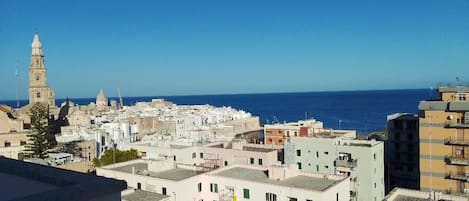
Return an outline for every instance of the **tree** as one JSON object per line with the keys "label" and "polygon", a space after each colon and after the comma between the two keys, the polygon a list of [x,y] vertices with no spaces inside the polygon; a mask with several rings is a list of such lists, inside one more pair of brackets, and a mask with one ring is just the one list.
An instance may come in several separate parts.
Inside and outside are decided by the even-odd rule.
{"label": "tree", "polygon": [[26,151],[25,156],[31,158],[39,158],[44,159],[48,157],[47,153],[48,153],[49,146],[47,136],[49,132],[48,119],[48,114],[47,107],[40,103],[35,103],[32,107],[29,112],[30,112],[31,126],[32,127],[30,132],[27,136],[29,141],[26,147]]}
{"label": "tree", "polygon": [[133,160],[138,158],[138,154],[137,150],[133,149],[127,150],[128,151],[123,151],[116,149],[117,150],[108,149],[100,159],[94,158],[93,161],[94,166],[97,167],[103,166],[115,163],[129,161],[129,160]]}

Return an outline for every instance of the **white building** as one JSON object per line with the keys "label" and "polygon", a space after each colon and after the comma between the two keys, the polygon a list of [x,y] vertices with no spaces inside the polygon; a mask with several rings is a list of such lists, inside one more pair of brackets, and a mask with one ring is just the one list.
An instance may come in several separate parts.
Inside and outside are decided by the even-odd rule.
{"label": "white building", "polygon": [[315,200],[347,201],[350,199],[349,194],[349,182],[348,178],[343,176],[306,173],[300,172],[293,166],[288,167],[284,166],[276,165],[264,168],[240,165],[227,166],[219,169],[207,172],[192,168],[194,167],[177,164],[167,160],[154,161],[140,160],[135,160],[107,166],[101,168],[97,168],[97,175],[126,181],[128,186],[137,189],[157,193],[171,197],[176,201],[199,200],[216,200],[220,201],[237,200],[265,200],[269,201],[302,200],[310,201]]}
{"label": "white building", "polygon": [[374,201],[381,200],[385,197],[384,178],[384,143],[380,141],[357,140],[329,135],[316,135],[316,137],[291,137],[285,145],[285,164],[295,164],[304,172],[328,174],[334,174],[350,176],[351,184],[350,192],[352,200],[363,201]]}
{"label": "white building", "polygon": [[162,141],[155,140],[147,142],[145,141],[136,143],[126,144],[123,148],[124,150],[133,149],[137,149],[143,159],[157,159],[161,158],[170,159],[177,163],[194,165],[208,169],[212,169],[235,164],[266,168],[269,166],[280,163],[278,156],[279,155],[278,151],[282,147],[269,145],[248,144],[243,140],[239,140],[201,144],[189,142],[175,141]]}

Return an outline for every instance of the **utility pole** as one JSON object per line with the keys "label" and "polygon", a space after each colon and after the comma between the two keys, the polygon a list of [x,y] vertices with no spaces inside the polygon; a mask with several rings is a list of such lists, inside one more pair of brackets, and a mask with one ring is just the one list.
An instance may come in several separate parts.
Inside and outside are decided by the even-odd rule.
{"label": "utility pole", "polygon": [[18,61],[17,59],[15,66],[15,79],[16,85],[15,83],[16,87],[16,107],[19,108],[19,100],[18,85],[19,74],[18,71]]}

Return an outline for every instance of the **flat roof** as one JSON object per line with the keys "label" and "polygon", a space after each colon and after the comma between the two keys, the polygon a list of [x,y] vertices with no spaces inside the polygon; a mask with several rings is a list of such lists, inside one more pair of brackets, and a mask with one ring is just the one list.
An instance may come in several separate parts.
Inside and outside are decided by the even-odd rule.
{"label": "flat roof", "polygon": [[157,193],[147,191],[139,190],[135,190],[135,191],[129,194],[122,196],[122,201],[160,201],[165,199],[169,197],[168,196]]}
{"label": "flat roof", "polygon": [[447,86],[444,86],[438,87],[438,91],[441,92],[469,92],[469,86],[460,86],[462,85],[456,86],[451,85]]}
{"label": "flat roof", "polygon": [[110,194],[119,193],[127,187],[124,181],[97,176],[63,169],[26,162],[0,157],[0,189],[3,189],[2,198],[8,200],[13,199],[18,201],[23,200],[33,201],[54,200],[83,201],[104,197]]}
{"label": "flat roof", "polygon": [[428,201],[428,198],[422,198],[407,196],[402,195],[398,195],[394,200],[395,201]]}
{"label": "flat roof", "polygon": [[[33,195],[38,193],[42,193],[59,188],[59,186],[53,185],[49,183],[37,181],[25,178],[19,176],[11,175],[3,173],[0,173],[0,179],[3,181],[9,181],[4,183],[0,183],[0,187],[2,190],[2,196],[1,194],[2,199],[9,200],[17,199],[23,197]],[[25,188],[26,185],[29,188]]]}
{"label": "flat roof", "polygon": [[247,151],[262,152],[266,153],[274,151],[278,151],[276,149],[264,148],[259,147],[255,147],[243,146],[243,151]]}
{"label": "flat roof", "polygon": [[178,181],[186,179],[197,175],[197,172],[193,170],[180,168],[176,168],[164,171],[158,172],[153,172],[148,170],[148,164],[143,162],[139,162],[141,163],[135,163],[123,166],[112,168],[110,169],[114,170],[128,173],[132,173],[132,167],[136,168],[135,169],[135,174],[144,175],[157,178],[170,180],[174,181]]}
{"label": "flat roof", "polygon": [[281,181],[270,179],[267,174],[267,171],[261,170],[251,169],[239,167],[235,167],[220,172],[214,175],[225,177],[256,182],[288,187],[306,189],[306,190],[323,191],[334,185],[337,181],[322,178],[318,178],[302,175],[297,176],[286,179]]}

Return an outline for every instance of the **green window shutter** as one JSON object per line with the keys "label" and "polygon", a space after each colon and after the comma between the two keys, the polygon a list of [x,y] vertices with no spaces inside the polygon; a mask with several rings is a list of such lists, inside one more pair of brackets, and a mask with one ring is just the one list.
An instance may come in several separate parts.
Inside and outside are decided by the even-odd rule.
{"label": "green window shutter", "polygon": [[259,165],[263,165],[263,163],[262,159],[258,159],[258,163]]}
{"label": "green window shutter", "polygon": [[250,197],[250,193],[249,189],[243,189],[243,196],[245,199],[249,199]]}

